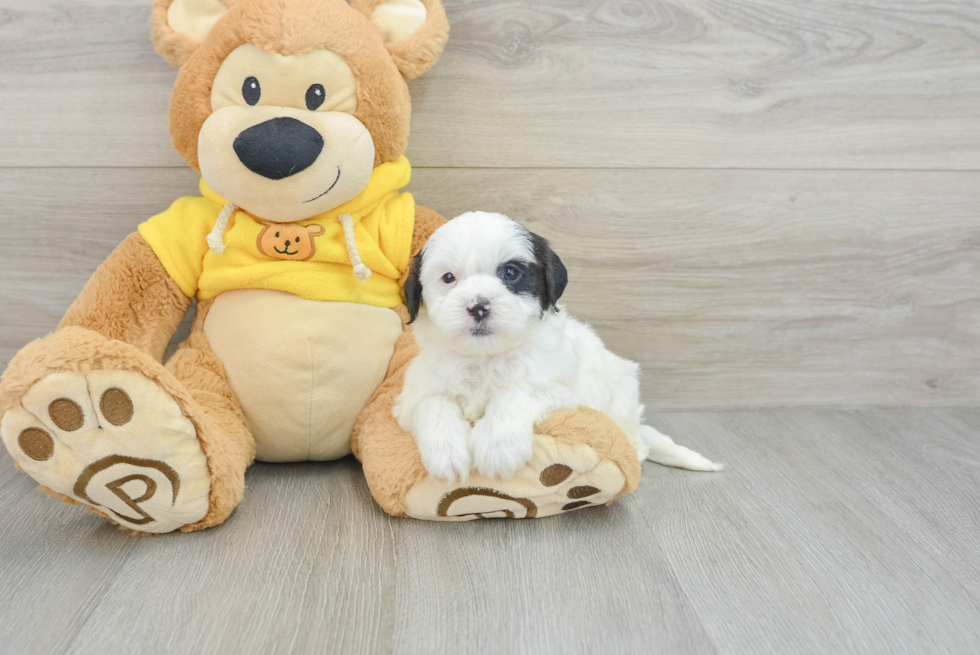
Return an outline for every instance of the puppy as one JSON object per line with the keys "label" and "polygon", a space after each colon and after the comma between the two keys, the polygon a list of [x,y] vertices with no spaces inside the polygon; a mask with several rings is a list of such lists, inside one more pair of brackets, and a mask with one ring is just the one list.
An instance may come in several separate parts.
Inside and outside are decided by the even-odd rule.
{"label": "puppy", "polygon": [[473,466],[488,477],[510,477],[531,458],[535,426],[558,409],[585,406],[604,412],[624,431],[642,459],[694,470],[711,471],[722,468],[643,423],[643,408],[639,399],[639,366],[608,351],[590,327],[569,316],[557,303],[567,283],[566,269],[547,241],[502,214],[475,212],[460,216],[438,229],[415,259],[405,285],[406,300],[420,352],[407,371],[404,387],[393,410],[398,423],[416,439],[424,466],[433,477],[464,480]]}

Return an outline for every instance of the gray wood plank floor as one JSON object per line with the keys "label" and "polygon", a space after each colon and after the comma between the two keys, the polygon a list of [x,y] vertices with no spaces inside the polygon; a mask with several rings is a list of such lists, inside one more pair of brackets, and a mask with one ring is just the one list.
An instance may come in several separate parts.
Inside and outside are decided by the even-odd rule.
{"label": "gray wood plank floor", "polygon": [[130,538],[82,508],[64,506],[44,497],[5,455],[0,461],[0,651],[12,653],[150,653],[183,652],[258,653],[977,653],[980,647],[980,410],[912,410],[810,411],[669,414],[654,416],[654,424],[730,465],[722,474],[696,474],[646,464],[639,492],[619,503],[554,519],[443,524],[389,518],[372,503],[356,461],[297,465],[256,465],[249,473],[246,499],[226,524],[200,534]]}

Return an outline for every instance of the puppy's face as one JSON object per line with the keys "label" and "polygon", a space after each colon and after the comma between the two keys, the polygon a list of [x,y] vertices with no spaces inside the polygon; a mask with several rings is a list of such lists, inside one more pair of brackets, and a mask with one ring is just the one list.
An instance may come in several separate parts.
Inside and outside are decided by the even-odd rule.
{"label": "puppy's face", "polygon": [[406,302],[413,321],[424,303],[428,318],[450,348],[464,354],[495,354],[512,349],[524,342],[533,332],[546,312],[554,310],[567,282],[567,270],[545,240],[505,216],[481,212],[473,212],[458,217],[436,231],[415,261],[405,285]]}

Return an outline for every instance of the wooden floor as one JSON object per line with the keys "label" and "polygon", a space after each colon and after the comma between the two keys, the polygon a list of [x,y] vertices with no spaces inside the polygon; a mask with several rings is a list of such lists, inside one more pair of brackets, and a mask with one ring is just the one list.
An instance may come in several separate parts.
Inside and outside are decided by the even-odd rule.
{"label": "wooden floor", "polygon": [[922,409],[671,414],[655,417],[655,424],[730,465],[722,474],[695,474],[646,464],[638,493],[613,505],[548,519],[442,524],[389,518],[371,500],[357,462],[350,459],[328,464],[257,465],[248,473],[246,498],[226,525],[200,533],[141,538],[125,536],[101,518],[45,498],[5,457],[0,463],[0,650],[6,653],[632,653],[678,655],[693,653],[980,653],[980,411]]}

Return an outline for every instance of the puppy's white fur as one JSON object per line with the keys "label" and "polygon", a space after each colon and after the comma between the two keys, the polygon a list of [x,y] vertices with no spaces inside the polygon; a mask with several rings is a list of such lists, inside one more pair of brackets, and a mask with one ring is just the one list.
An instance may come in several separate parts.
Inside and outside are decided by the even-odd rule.
{"label": "puppy's white fur", "polygon": [[[531,458],[534,427],[557,409],[586,406],[607,414],[628,436],[641,460],[649,458],[666,465],[708,471],[722,468],[699,454],[681,446],[643,422],[643,407],[639,399],[639,366],[608,351],[590,327],[569,316],[563,307],[551,305],[557,298],[543,299],[545,285],[528,280],[507,285],[501,272],[508,263],[526,264],[525,274],[543,276],[542,247],[552,256],[547,244],[504,215],[475,212],[462,215],[436,231],[424,249],[418,274],[423,305],[414,324],[420,353],[408,369],[405,384],[393,411],[400,425],[416,438],[423,463],[432,476],[449,479],[466,478],[472,467],[490,477],[510,477]],[[479,321],[468,310],[479,301],[489,304],[489,313]]]}

